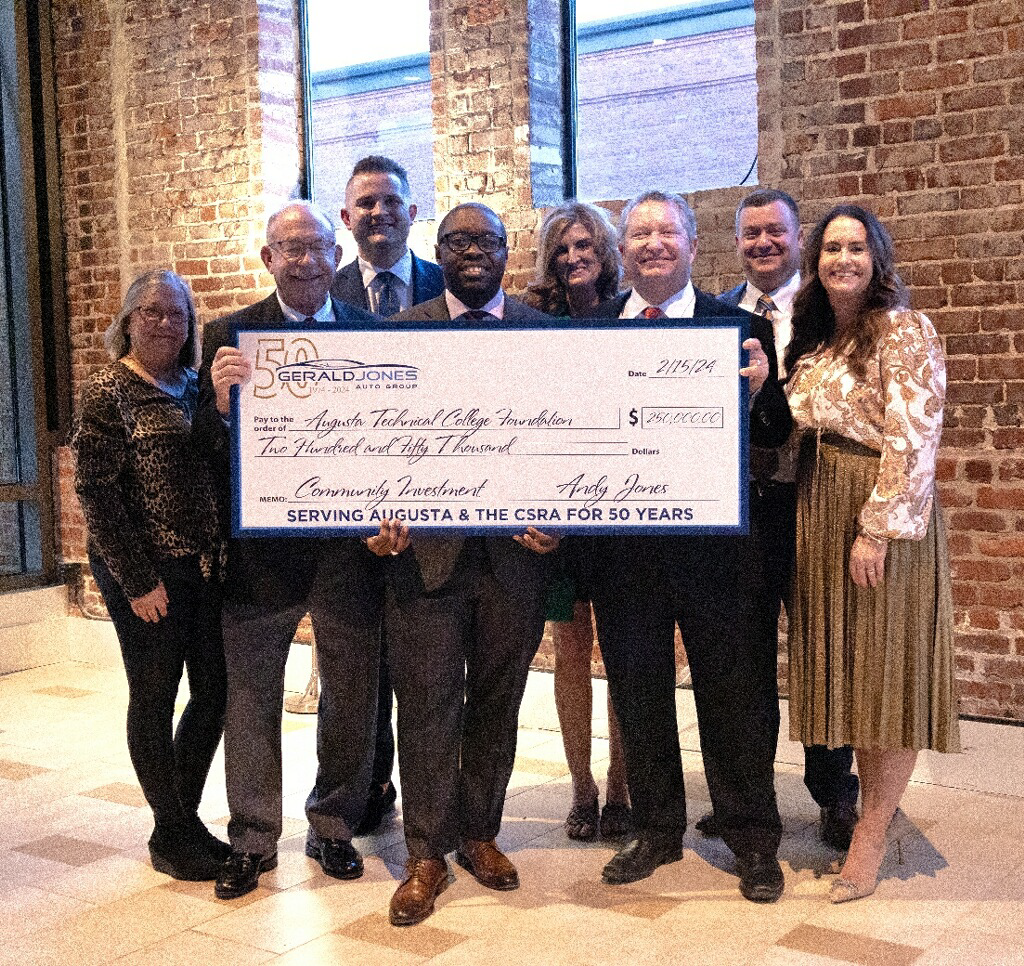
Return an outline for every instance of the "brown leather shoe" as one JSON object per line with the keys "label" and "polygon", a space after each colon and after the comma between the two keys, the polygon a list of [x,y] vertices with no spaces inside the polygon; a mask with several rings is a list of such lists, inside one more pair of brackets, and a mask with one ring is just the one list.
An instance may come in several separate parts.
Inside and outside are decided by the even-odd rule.
{"label": "brown leather shoe", "polygon": [[499,850],[493,839],[486,841],[467,840],[463,841],[456,853],[456,861],[471,873],[485,887],[501,891],[513,890],[519,887],[518,873],[511,861]]}
{"label": "brown leather shoe", "polygon": [[434,901],[449,885],[449,868],[444,858],[409,858],[406,865],[406,877],[394,894],[390,903],[389,914],[390,922],[396,926],[414,925],[428,918],[434,912]]}

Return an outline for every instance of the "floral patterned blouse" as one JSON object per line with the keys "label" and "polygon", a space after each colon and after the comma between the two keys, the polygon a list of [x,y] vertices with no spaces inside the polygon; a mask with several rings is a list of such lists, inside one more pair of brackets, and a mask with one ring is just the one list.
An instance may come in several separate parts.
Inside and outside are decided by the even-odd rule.
{"label": "floral patterned blouse", "polygon": [[945,362],[939,338],[930,319],[918,312],[899,308],[888,313],[888,322],[866,367],[866,379],[860,380],[851,373],[844,356],[829,348],[802,357],[794,367],[786,388],[797,430],[833,432],[881,452],[881,463],[874,490],[859,514],[860,531],[874,537],[920,539],[925,535],[932,508],[936,458],[942,427],[946,379]]}
{"label": "floral patterned blouse", "polygon": [[162,391],[118,360],[97,372],[84,388],[72,445],[76,458],[75,486],[87,522],[90,552],[98,553],[129,599],[135,599],[155,589],[160,579],[157,566],[161,559],[198,555],[205,575],[210,578],[219,559],[220,541],[214,496],[206,464],[192,441],[191,425],[198,399],[198,377],[189,369],[183,395],[178,399]]}

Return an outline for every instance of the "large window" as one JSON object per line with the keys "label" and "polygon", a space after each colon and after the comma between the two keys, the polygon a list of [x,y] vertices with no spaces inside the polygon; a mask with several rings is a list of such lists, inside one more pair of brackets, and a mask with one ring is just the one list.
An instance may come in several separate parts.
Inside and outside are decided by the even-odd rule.
{"label": "large window", "polygon": [[757,149],[757,100],[753,1],[749,0],[635,0],[567,0],[575,6],[576,40],[576,195],[584,199],[603,200],[627,198],[649,187],[689,191],[742,184],[753,172]]}
{"label": "large window", "polygon": [[52,443],[68,423],[68,384],[66,322],[63,306],[56,181],[52,67],[46,4],[0,4],[0,342],[0,591],[56,578],[53,499],[51,480]]}
{"label": "large window", "polygon": [[335,0],[305,0],[307,23],[306,69],[308,74],[312,198],[335,217],[342,206],[345,186],[354,163],[370,153],[389,156],[406,167],[421,219],[434,216],[433,131],[429,60],[429,0],[376,0],[370,3],[340,3]]}

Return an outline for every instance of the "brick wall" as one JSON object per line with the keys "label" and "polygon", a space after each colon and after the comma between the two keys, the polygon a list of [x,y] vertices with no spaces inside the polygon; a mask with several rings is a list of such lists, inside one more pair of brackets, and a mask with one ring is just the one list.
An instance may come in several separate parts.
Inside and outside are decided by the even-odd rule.
{"label": "brick wall", "polygon": [[[201,321],[248,304],[265,292],[269,280],[257,255],[267,210],[296,191],[299,158],[293,17],[291,0],[177,2],[114,0],[54,0],[62,213],[67,252],[73,381],[76,390],[90,373],[107,361],[101,338],[132,279],[146,270],[171,266],[191,282]],[[60,456],[63,557],[69,561],[84,561],[84,528],[70,483],[70,459],[65,451]]]}
{"label": "brick wall", "polygon": [[[765,0],[757,5],[759,183],[781,186],[801,200],[808,225],[837,199],[855,199],[877,210],[891,230],[916,304],[932,317],[945,341],[951,379],[939,478],[951,533],[956,598],[957,664],[963,711],[1024,719],[1024,353],[1022,232],[1024,228],[1024,8],[1015,0]],[[295,183],[297,156],[290,0],[55,1],[63,193],[76,384],[101,361],[100,334],[134,271],[171,263],[191,279],[205,318],[254,301],[270,281],[255,258],[265,213]],[[482,199],[506,216],[512,245],[509,287],[521,289],[533,268],[533,237],[542,205],[553,201],[552,159],[558,127],[531,109],[531,85],[550,100],[558,4],[553,0],[431,0],[431,58],[437,212],[467,200]],[[699,218],[698,286],[718,292],[739,279],[732,247],[732,212],[744,189],[727,188],[690,195]],[[68,501],[63,508],[65,557],[81,560],[80,530]]]}

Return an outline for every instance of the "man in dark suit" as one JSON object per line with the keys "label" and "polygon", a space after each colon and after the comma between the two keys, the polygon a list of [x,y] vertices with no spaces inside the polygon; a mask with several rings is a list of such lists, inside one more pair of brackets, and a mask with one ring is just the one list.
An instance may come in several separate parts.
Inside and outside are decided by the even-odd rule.
{"label": "man in dark suit", "polygon": [[[440,266],[417,257],[408,247],[409,230],[417,214],[417,206],[412,202],[408,176],[404,167],[387,157],[371,155],[356,163],[346,188],[345,205],[340,212],[343,222],[352,233],[358,247],[358,257],[337,271],[330,293],[335,300],[388,317],[440,295],[445,287]],[[379,681],[377,724],[371,780],[365,813],[356,830],[359,835],[373,833],[396,801],[396,790],[391,778],[394,764],[395,746],[392,724],[393,692],[386,656],[382,651]]]}
{"label": "man in dark suit", "polygon": [[[784,353],[790,341],[793,299],[799,289],[802,234],[797,203],[789,194],[773,189],[761,189],[747,195],[736,211],[735,243],[746,280],[718,298],[725,304],[764,316],[772,325],[780,376],[785,376]],[[756,548],[760,554],[763,583],[757,606],[765,659],[773,668],[777,666],[779,609],[786,604],[795,552],[796,511],[795,452],[792,442],[778,451],[753,448],[751,458],[750,520]],[[825,746],[806,746],[804,783],[821,810],[822,840],[839,851],[848,849],[857,817],[858,778],[851,773],[853,750],[848,746],[831,750]],[[711,837],[720,833],[712,813],[697,821],[697,830]]]}
{"label": "man in dark suit", "polygon": [[[232,850],[214,887],[219,898],[235,898],[255,889],[260,873],[275,867],[282,821],[281,726],[285,663],[297,624],[309,612],[316,632],[322,683],[317,733],[318,773],[305,807],[309,823],[305,853],[317,860],[328,875],[348,879],[362,875],[362,858],[351,844],[353,830],[363,814],[369,777],[376,704],[380,624],[383,596],[378,563],[358,538],[272,538],[229,539],[222,626],[228,675],[228,699],[225,728],[226,785],[231,816],[228,829]],[[233,344],[233,333],[242,326],[280,330],[286,352],[289,333],[315,328],[374,324],[374,316],[329,299],[328,291],[342,253],[329,220],[312,204],[294,201],[269,218],[261,258],[278,285],[267,299],[206,326],[196,434],[210,456],[226,535],[230,510],[229,433],[231,387],[247,383],[253,368]]]}
{"label": "man in dark suit", "polygon": [[409,231],[418,209],[412,201],[407,173],[403,167],[389,158],[372,155],[357,162],[347,186],[341,216],[345,225],[352,233],[358,247],[358,257],[338,271],[331,288],[332,298],[387,317],[440,295],[445,286],[439,266],[419,258],[408,247]]}
{"label": "man in dark suit", "polygon": [[[388,562],[385,634],[398,708],[398,752],[403,795],[403,820],[409,856],[405,878],[391,899],[390,918],[394,925],[413,925],[432,914],[435,899],[450,881],[445,854],[457,849],[456,859],[484,886],[502,891],[519,887],[517,869],[496,845],[506,790],[514,764],[519,709],[531,660],[543,635],[547,576],[546,553],[556,548],[558,539],[531,528],[518,536],[412,538],[404,524],[389,520],[368,544]],[[439,225],[437,251],[445,279],[444,294],[396,317],[397,321],[439,321],[450,327],[525,323],[549,318],[501,291],[507,255],[507,238],[501,220],[485,205],[466,204],[453,209]]]}
{"label": "man in dark suit", "polygon": [[[774,683],[765,679],[765,662],[757,659],[752,607],[759,576],[745,536],[695,535],[594,538],[590,582],[599,638],[614,706],[622,727],[627,775],[633,807],[634,836],[604,868],[603,878],[612,885],[649,877],[659,865],[680,859],[687,820],[675,704],[674,628],[678,624],[688,656],[703,754],[714,806],[726,843],[736,856],[742,894],[752,901],[773,902],[781,895],[784,880],[776,856],[781,833],[772,774],[779,719]],[[623,211],[619,237],[625,272],[634,287],[597,310],[597,317],[637,320],[636,324],[663,317],[708,319],[739,314],[692,287],[691,268],[696,252],[696,219],[683,198],[660,192],[648,192],[631,201]],[[789,434],[791,419],[776,376],[770,328],[763,319],[751,318],[750,364],[739,371],[754,393],[750,423],[752,437],[766,445],[779,445]]]}

